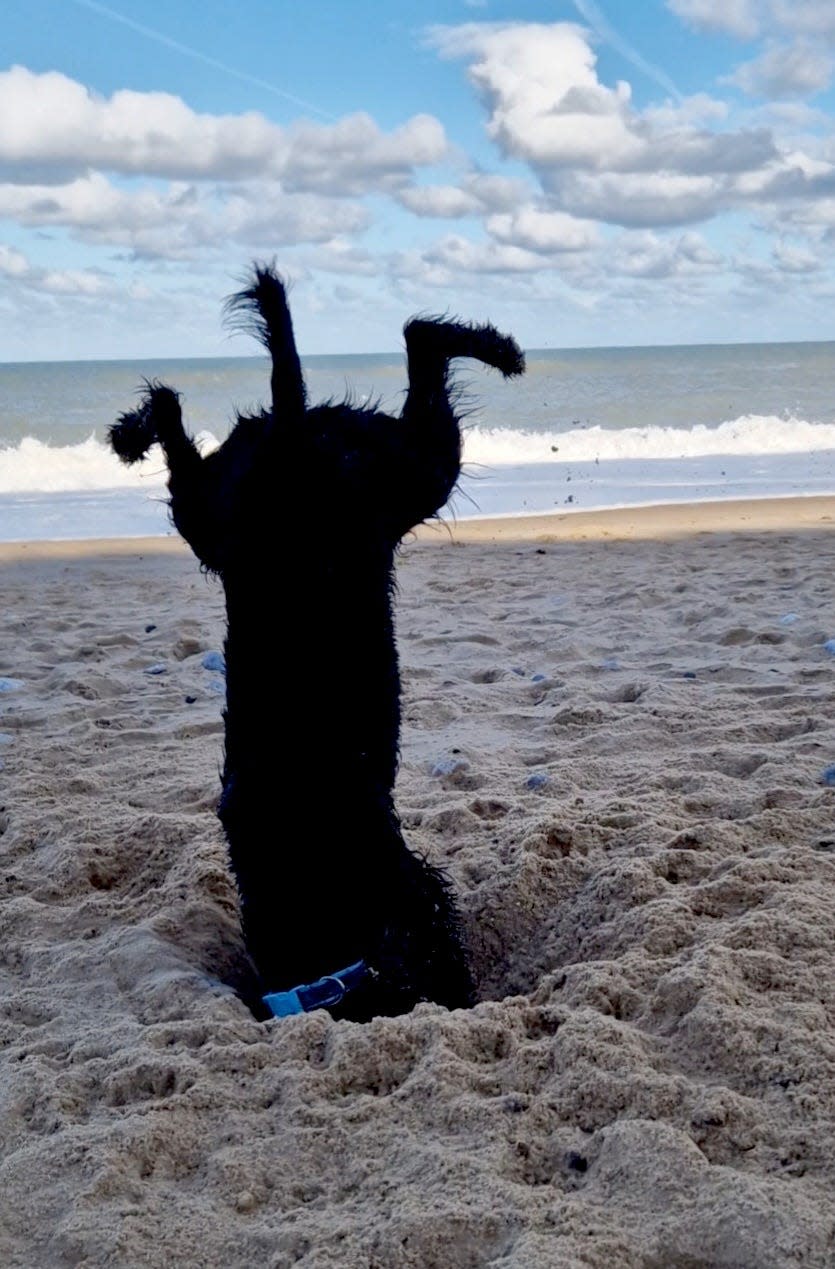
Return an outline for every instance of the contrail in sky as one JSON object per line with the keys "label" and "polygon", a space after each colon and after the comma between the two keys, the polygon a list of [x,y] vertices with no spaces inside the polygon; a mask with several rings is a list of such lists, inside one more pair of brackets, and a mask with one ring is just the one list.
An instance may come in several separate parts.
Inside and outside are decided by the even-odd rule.
{"label": "contrail in sky", "polygon": [[334,120],[336,116],[284,90],[269,82],[239,70],[169,37],[162,32],[144,25],[96,0],[73,0],[76,4],[106,18],[119,23],[144,36],[212,68],[276,95],[307,111],[329,120]]}
{"label": "contrail in sky", "polygon": [[657,83],[679,103],[683,100],[683,96],[667,73],[650,63],[613,28],[594,0],[572,0],[575,8],[604,41],[612,47],[639,70]]}

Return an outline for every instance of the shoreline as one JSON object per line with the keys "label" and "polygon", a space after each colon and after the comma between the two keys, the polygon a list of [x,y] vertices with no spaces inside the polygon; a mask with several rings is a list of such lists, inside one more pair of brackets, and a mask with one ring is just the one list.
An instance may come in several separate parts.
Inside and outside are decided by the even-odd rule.
{"label": "shoreline", "polygon": [[[596,510],[575,510],[526,515],[449,520],[419,525],[406,539],[407,545],[413,542],[444,545],[465,544],[556,543],[562,541],[674,540],[701,534],[807,532],[824,531],[835,526],[835,495],[790,496],[769,498],[671,503]],[[38,560],[75,559],[91,556],[179,555],[188,549],[178,535],[141,537],[65,539],[0,542],[0,565]]]}

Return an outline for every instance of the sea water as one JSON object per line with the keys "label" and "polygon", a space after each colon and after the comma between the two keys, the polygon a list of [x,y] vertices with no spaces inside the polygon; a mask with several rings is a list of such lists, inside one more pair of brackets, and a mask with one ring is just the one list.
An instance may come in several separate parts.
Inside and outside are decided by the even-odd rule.
{"label": "sea water", "polygon": [[[835,492],[835,343],[806,343],[530,351],[524,378],[507,382],[470,362],[457,363],[465,413],[464,472],[446,516],[509,515],[674,502]],[[120,411],[130,408],[142,379],[159,378],[181,391],[186,422],[206,453],[224,439],[238,411],[256,410],[268,393],[268,365],[264,358],[141,361],[92,361],[0,364],[0,540],[133,536],[172,533],[166,509],[165,466],[158,447],[134,469],[122,466],[107,448],[105,431]],[[394,355],[309,357],[304,362],[311,402],[342,398],[399,413],[406,385],[404,358]],[[307,481],[310,514],[318,512],[316,480]],[[277,497],[286,474],[276,469]]]}

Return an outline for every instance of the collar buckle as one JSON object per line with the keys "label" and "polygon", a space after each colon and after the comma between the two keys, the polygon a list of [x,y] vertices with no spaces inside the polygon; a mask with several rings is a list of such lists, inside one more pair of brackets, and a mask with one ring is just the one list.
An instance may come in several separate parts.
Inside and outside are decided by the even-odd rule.
{"label": "collar buckle", "polygon": [[370,972],[365,961],[359,961],[334,974],[326,975],[312,983],[299,985],[287,991],[264,994],[262,998],[274,1017],[285,1017],[339,1004],[346,994],[358,987]]}

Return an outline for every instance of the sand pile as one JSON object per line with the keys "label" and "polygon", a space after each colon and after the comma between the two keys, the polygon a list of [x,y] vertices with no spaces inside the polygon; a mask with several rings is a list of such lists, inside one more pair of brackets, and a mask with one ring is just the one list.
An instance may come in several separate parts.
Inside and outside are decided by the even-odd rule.
{"label": "sand pile", "polygon": [[[422,1005],[409,1017],[337,1025],[324,1013],[259,1025],[229,988],[242,961],[234,900],[214,811],[222,740],[222,677],[203,660],[222,645],[222,594],[184,553],[75,554],[51,559],[6,552],[0,672],[19,682],[0,695],[3,810],[0,819],[0,1262],[5,1266],[302,1266],[306,1269],[590,1266],[648,1269],[835,1265],[835,793],[823,773],[835,763],[835,659],[822,645],[834,635],[831,538],[818,530],[647,541],[411,545],[400,562],[399,632],[405,684],[403,760],[397,797],[410,843],[447,865],[461,896],[482,1002],[469,1013]],[[328,751],[322,738],[322,806],[276,805],[276,830],[303,838],[305,816],[339,814],[328,802]],[[265,641],[264,674],[330,674],[331,666],[277,666]]]}

